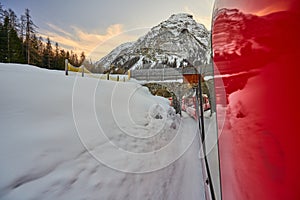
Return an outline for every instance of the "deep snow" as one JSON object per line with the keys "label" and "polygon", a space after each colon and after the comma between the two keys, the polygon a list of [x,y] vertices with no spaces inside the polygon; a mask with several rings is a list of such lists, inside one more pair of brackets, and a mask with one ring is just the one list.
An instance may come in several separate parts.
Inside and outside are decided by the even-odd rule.
{"label": "deep snow", "polygon": [[50,71],[26,65],[8,64],[0,64],[0,125],[1,129],[0,152],[0,199],[16,200],[21,199],[150,199],[190,200],[195,199],[205,199],[201,164],[198,158],[199,146],[199,140],[197,132],[197,125],[194,120],[187,116],[179,118],[169,106],[165,99],[152,96],[147,89],[136,83],[127,83],[99,80],[75,75],[66,77],[62,71]]}

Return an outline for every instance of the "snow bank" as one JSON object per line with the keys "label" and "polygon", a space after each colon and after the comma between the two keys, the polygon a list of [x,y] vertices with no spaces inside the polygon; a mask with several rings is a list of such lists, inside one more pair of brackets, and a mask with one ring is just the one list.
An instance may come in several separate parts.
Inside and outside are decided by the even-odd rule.
{"label": "snow bank", "polygon": [[159,97],[152,96],[148,90],[135,83],[127,83],[99,80],[91,78],[72,76],[65,77],[64,72],[56,71],[50,71],[26,65],[0,64],[0,91],[1,95],[0,106],[1,111],[0,116],[1,138],[0,145],[0,199],[159,199],[204,199],[204,189],[200,162],[197,158],[199,146],[197,136],[197,127],[194,121],[187,117],[180,119],[169,106],[167,100]]}

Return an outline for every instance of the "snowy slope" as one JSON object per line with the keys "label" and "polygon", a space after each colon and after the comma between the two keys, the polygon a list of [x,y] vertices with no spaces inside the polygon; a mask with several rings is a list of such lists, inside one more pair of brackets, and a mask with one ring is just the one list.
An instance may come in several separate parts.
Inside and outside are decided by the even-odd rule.
{"label": "snowy slope", "polygon": [[0,125],[1,129],[0,152],[0,199],[16,200],[21,199],[138,199],[204,199],[204,188],[200,161],[197,157],[199,148],[195,122],[189,117],[179,118],[169,106],[165,99],[152,96],[148,90],[135,83],[120,83],[73,76],[65,77],[63,72],[57,71],[50,71],[26,65],[0,64]]}

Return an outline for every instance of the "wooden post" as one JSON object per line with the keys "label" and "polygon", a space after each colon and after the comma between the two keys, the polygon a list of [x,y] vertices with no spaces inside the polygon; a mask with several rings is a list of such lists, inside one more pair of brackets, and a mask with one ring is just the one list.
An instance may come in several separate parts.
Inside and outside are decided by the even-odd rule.
{"label": "wooden post", "polygon": [[68,59],[65,59],[65,75],[68,76]]}
{"label": "wooden post", "polygon": [[84,77],[84,65],[80,66],[82,67],[82,77]]}
{"label": "wooden post", "polygon": [[[132,71],[128,70],[128,80],[130,80],[131,76],[131,72]],[[124,82],[125,82],[125,81],[124,80]]]}

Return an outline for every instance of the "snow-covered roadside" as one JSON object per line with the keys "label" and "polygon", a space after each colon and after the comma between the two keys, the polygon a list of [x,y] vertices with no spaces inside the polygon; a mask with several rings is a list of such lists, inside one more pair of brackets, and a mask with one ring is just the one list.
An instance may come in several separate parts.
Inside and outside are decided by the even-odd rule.
{"label": "snow-covered roadside", "polygon": [[[153,199],[204,199],[204,189],[200,161],[197,157],[199,149],[198,139],[196,133],[197,125],[191,118],[187,117],[180,119],[172,112],[164,99],[152,96],[146,89],[135,83],[119,83],[72,76],[65,77],[63,72],[45,70],[26,65],[0,64],[0,123],[2,139],[0,141],[0,199]],[[121,171],[134,172],[127,173]]]}

